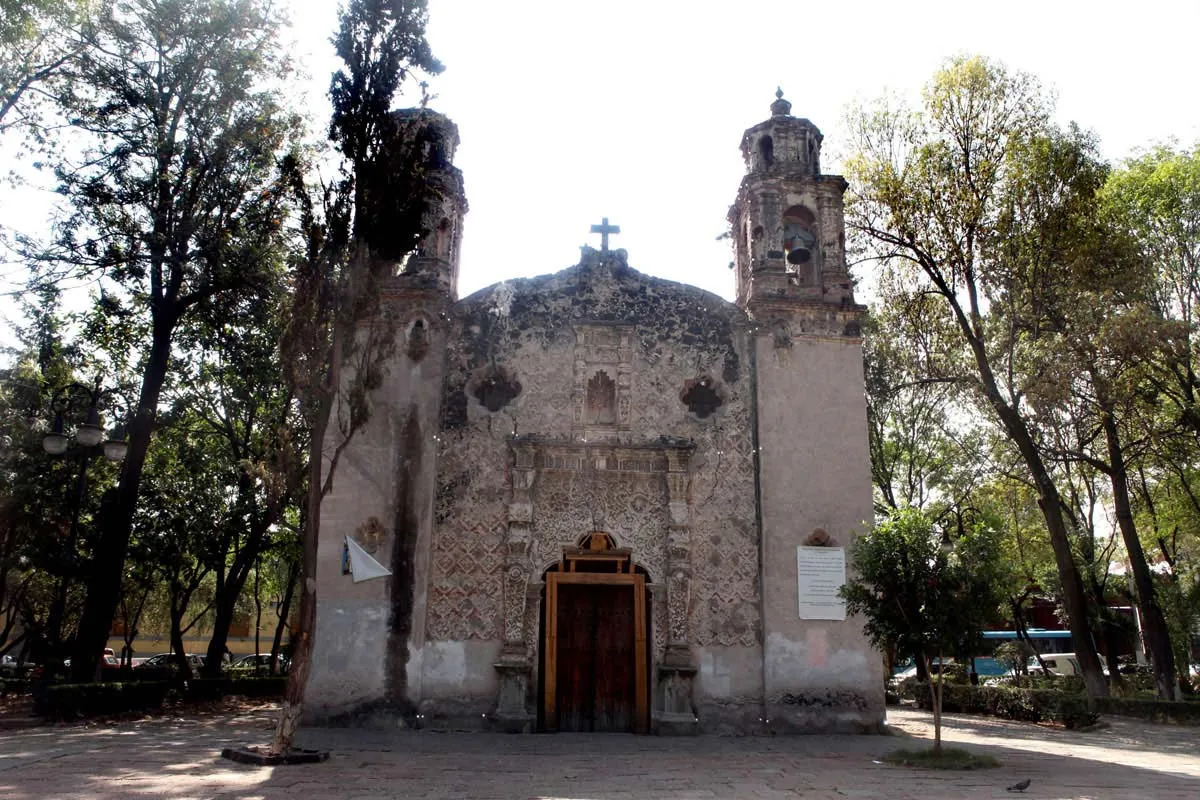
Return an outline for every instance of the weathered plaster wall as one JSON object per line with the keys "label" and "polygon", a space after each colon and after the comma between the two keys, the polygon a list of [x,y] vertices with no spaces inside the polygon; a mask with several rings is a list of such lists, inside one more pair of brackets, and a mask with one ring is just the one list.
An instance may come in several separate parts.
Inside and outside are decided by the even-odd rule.
{"label": "weathered plaster wall", "polygon": [[861,619],[850,618],[843,622],[803,620],[799,619],[796,550],[819,527],[832,536],[835,545],[849,549],[872,517],[871,492],[861,348],[858,338],[835,335],[842,325],[834,319],[829,332],[801,334],[802,320],[789,322],[795,336],[789,340],[773,335],[756,337],[762,499],[766,712],[773,730],[861,730],[879,727],[884,719],[882,662],[863,635]]}
{"label": "weathered plaster wall", "polygon": [[[468,652],[475,643],[497,647],[504,637],[505,559],[514,435],[538,440],[539,459],[530,492],[533,509],[526,573],[528,584],[522,635],[530,664],[537,664],[541,572],[590,530],[609,531],[649,573],[653,583],[652,626],[655,656],[661,659],[668,637],[666,565],[670,517],[665,466],[651,464],[662,437],[695,443],[688,468],[689,574],[683,578],[688,644],[712,648],[723,665],[760,660],[759,593],[745,318],[735,306],[700,290],[644,276],[625,266],[621,257],[585,251],[584,263],[555,275],[500,283],[460,302],[456,315],[461,334],[449,347],[440,439],[422,706],[429,716],[456,714],[459,704],[494,702],[498,679],[484,656],[466,659],[461,682],[441,677],[430,652]],[[698,674],[696,697],[706,703],[738,704],[753,696],[761,668],[740,669],[734,682],[718,672]],[[588,418],[587,383],[601,369],[613,380],[616,405],[610,425]],[[679,396],[704,377],[720,399],[716,410],[701,419]],[[619,448],[649,446],[644,462]]]}
{"label": "weathered plaster wall", "polygon": [[[388,321],[377,324],[373,333],[395,339],[395,352],[385,368],[381,386],[370,394],[371,415],[341,453],[330,494],[323,501],[318,566],[318,607],[311,678],[308,685],[306,712],[313,719],[328,719],[382,709],[410,716],[420,691],[430,533],[432,529],[436,435],[441,394],[446,336],[443,303],[437,295],[409,287],[410,282],[399,278],[385,289],[384,312]],[[349,534],[379,562],[393,571],[393,576],[356,583],[341,570],[343,541]],[[343,439],[338,426],[332,422],[324,450],[327,460]],[[335,415],[344,419],[347,412],[343,407]]]}

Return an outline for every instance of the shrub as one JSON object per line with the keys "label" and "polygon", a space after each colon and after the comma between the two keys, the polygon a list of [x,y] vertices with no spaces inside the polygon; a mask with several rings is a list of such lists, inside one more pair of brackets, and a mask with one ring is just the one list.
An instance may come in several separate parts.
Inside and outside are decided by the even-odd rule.
{"label": "shrub", "polygon": [[35,713],[52,720],[69,720],[81,717],[137,711],[155,710],[161,707],[169,689],[168,682],[144,682],[68,684],[51,685],[35,692]]}
{"label": "shrub", "polygon": [[259,677],[238,677],[200,678],[188,682],[187,698],[192,701],[214,701],[226,696],[237,695],[254,698],[271,698],[282,697],[287,681],[287,676]]}
{"label": "shrub", "polygon": [[[943,688],[942,708],[944,712],[989,714],[1001,718],[1032,722],[1053,721],[1072,729],[1094,724],[1099,714],[1089,709],[1086,696],[1054,689],[1029,689],[1000,686],[978,686],[946,684]],[[921,709],[931,710],[932,703],[927,686],[921,685],[915,695]]]}
{"label": "shrub", "polygon": [[1152,699],[1137,699],[1116,697],[1096,698],[1096,708],[1103,713],[1136,717],[1153,721],[1186,725],[1200,725],[1200,703],[1185,701],[1181,702]]}

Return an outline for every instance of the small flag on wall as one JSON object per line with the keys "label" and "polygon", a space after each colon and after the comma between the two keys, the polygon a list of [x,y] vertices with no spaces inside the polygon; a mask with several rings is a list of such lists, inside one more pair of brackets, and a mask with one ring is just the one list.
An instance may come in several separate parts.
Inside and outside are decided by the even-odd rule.
{"label": "small flag on wall", "polygon": [[375,578],[391,575],[392,573],[369,554],[356,542],[348,536],[345,536],[345,552],[348,557],[349,572],[352,576],[355,583]]}

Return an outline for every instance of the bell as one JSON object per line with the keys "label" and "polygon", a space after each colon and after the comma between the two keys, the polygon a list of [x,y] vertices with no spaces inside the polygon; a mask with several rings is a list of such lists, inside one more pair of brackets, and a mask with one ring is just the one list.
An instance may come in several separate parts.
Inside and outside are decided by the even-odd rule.
{"label": "bell", "polygon": [[807,247],[799,246],[788,251],[787,258],[788,263],[794,265],[801,265],[807,263],[811,257],[811,252]]}

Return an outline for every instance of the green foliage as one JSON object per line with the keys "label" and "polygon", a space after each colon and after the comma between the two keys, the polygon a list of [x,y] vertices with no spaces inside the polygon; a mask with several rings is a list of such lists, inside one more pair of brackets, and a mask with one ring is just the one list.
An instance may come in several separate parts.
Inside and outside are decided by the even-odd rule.
{"label": "green foliage", "polygon": [[35,713],[51,720],[70,720],[82,717],[123,713],[133,711],[152,711],[161,708],[171,686],[167,682],[141,682],[74,684],[60,684],[47,687],[39,693],[35,693]]}
{"label": "green foliage", "polygon": [[[1099,714],[1090,708],[1086,697],[1077,685],[1076,690],[1023,688],[996,686],[977,686],[957,684],[948,684],[943,688],[942,707],[943,712],[986,714],[1002,718],[1031,722],[1057,722],[1070,730],[1096,724]],[[918,705],[926,709],[930,708],[927,691],[916,691]]]}
{"label": "green foliage", "polygon": [[90,11],[101,3],[88,0],[0,0],[0,133],[15,126],[26,126],[33,144],[45,143],[40,116],[42,96],[62,89],[62,77],[80,51],[82,31]]}
{"label": "green foliage", "polygon": [[943,546],[943,535],[936,531],[928,518],[915,509],[900,509],[878,524],[870,533],[859,538],[851,554],[855,577],[842,589],[849,612],[865,616],[864,630],[878,648],[927,655],[975,652],[982,640],[982,631],[994,621],[1000,602],[994,581],[998,555],[997,532],[981,521],[964,528],[955,541],[952,552]]}
{"label": "green foliage", "polygon": [[1169,723],[1192,726],[1200,726],[1200,702],[1165,701],[1156,699],[1142,698],[1107,697],[1097,699],[1096,708],[1099,713],[1135,717],[1159,723]]}

